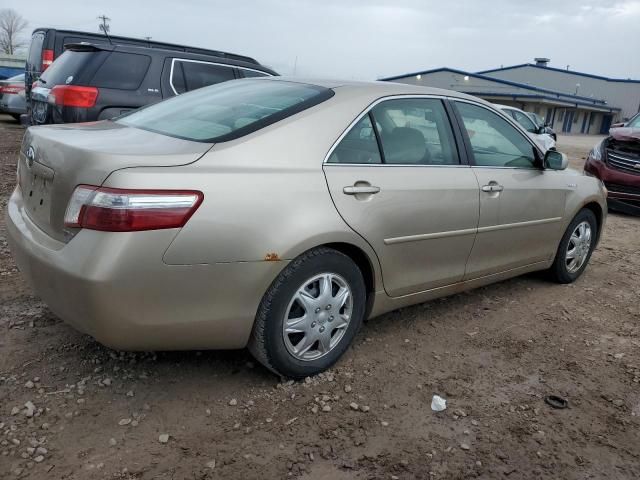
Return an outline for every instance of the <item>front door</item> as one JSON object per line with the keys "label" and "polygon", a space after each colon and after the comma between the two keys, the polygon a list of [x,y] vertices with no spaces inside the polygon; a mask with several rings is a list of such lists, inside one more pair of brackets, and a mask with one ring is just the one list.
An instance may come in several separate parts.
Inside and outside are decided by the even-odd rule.
{"label": "front door", "polygon": [[471,152],[472,169],[480,186],[480,216],[476,240],[467,266],[465,279],[471,279],[547,260],[554,255],[560,233],[568,186],[563,172],[544,170],[540,167],[539,153],[529,139],[511,124],[484,106],[461,101],[455,103],[461,119]]}
{"label": "front door", "polygon": [[325,163],[324,170],[332,198],[339,212],[349,226],[367,240],[376,252],[380,261],[385,289],[390,296],[396,297],[458,282],[463,278],[467,259],[473,245],[479,214],[479,192],[476,177],[469,166],[461,164],[448,116],[441,99],[421,97],[385,100],[379,103],[358,120],[334,148]]}

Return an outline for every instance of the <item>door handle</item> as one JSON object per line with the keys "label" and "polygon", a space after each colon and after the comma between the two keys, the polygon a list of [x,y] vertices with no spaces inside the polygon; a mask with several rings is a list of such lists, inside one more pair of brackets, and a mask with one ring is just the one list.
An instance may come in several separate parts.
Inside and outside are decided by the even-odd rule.
{"label": "door handle", "polygon": [[376,186],[370,186],[372,185],[367,186],[361,185],[363,186],[357,186],[345,186],[343,189],[343,193],[347,195],[368,194],[375,194],[380,192],[380,188]]}
{"label": "door handle", "polygon": [[492,183],[482,186],[482,191],[487,192],[500,192],[504,190],[503,186],[496,183]]}

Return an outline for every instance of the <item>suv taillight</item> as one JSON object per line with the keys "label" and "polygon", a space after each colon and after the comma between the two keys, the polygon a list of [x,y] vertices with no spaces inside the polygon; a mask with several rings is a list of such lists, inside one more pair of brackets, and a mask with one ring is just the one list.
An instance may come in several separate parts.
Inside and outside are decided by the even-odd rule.
{"label": "suv taillight", "polygon": [[79,185],[74,191],[65,212],[64,222],[66,227],[88,229],[113,232],[125,232],[177,228],[183,227],[202,202],[204,196],[202,192],[186,190],[146,190],[105,188],[86,185]]}
{"label": "suv taillight", "polygon": [[43,72],[53,63],[54,57],[54,51],[52,50],[44,49],[42,52],[42,62],[41,71]]}
{"label": "suv taillight", "polygon": [[96,87],[92,87],[69,85],[56,85],[51,90],[49,94],[49,102],[62,106],[89,108],[95,106],[99,91]]}

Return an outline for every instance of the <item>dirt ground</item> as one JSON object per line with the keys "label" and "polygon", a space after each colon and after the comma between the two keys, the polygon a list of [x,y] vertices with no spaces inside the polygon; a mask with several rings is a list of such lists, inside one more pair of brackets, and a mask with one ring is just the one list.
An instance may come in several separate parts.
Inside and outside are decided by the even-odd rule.
{"label": "dirt ground", "polygon": [[[265,479],[278,478],[325,479],[496,478],[601,479],[640,479],[640,239],[640,218],[610,214],[601,243],[583,277],[573,285],[559,286],[537,273],[388,314],[366,324],[348,353],[330,372],[300,383],[282,382],[254,362],[246,351],[135,354],[108,350],[60,321],[32,294],[15,267],[7,247],[4,218],[0,224],[0,478],[77,479]],[[0,205],[3,211],[15,180],[15,163],[23,130],[7,117],[0,117]],[[596,138],[562,137],[558,147],[570,154],[577,168]],[[554,410],[542,401],[550,393],[568,398],[570,409]],[[430,407],[433,393],[447,398],[448,410],[435,414]]]}

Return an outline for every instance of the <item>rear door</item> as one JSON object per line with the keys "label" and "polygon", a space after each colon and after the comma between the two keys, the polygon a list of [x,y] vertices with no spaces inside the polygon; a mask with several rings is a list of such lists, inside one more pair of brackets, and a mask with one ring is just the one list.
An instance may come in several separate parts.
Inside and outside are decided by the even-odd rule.
{"label": "rear door", "polygon": [[556,249],[564,213],[567,193],[570,188],[563,172],[541,169],[541,155],[527,136],[504,118],[485,106],[466,101],[456,101],[455,103],[468,147],[472,169],[480,186],[480,216],[476,240],[468,262],[466,279],[475,278],[547,260],[552,257]]}
{"label": "rear door", "polygon": [[471,169],[461,159],[443,99],[431,97],[393,97],[380,101],[357,119],[334,146],[326,160],[324,170],[332,198],[340,214],[349,225],[372,245],[381,263],[385,289],[390,296],[396,297],[458,282],[463,278],[466,261],[473,245],[478,219],[478,183]]}

